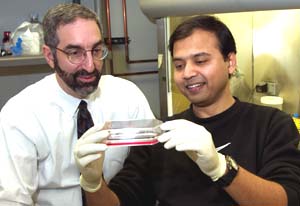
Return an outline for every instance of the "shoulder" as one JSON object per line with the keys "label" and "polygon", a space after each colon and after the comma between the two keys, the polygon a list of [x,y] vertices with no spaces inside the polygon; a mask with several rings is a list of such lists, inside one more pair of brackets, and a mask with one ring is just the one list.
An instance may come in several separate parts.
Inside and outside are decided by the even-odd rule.
{"label": "shoulder", "polygon": [[99,89],[103,95],[104,94],[108,93],[111,95],[112,93],[120,95],[124,95],[133,96],[142,93],[138,86],[134,83],[128,80],[110,75],[102,75],[100,81],[99,85]]}
{"label": "shoulder", "polygon": [[100,81],[100,85],[103,86],[109,85],[111,86],[115,86],[113,85],[118,86],[122,85],[125,86],[131,86],[136,87],[136,85],[132,82],[126,79],[120,77],[116,77],[111,75],[102,75]]}
{"label": "shoulder", "polygon": [[43,104],[42,101],[46,101],[45,97],[49,96],[49,89],[51,82],[54,82],[54,76],[50,75],[26,87],[18,93],[10,98],[5,104],[1,110],[1,115],[7,114],[11,116],[13,114],[20,114],[18,115],[20,118],[20,115],[28,113],[34,110],[39,107]]}
{"label": "shoulder", "polygon": [[[242,102],[241,101],[241,105],[239,109],[239,116],[241,124],[239,125],[244,125],[244,127],[252,128],[256,128],[265,138],[271,142],[274,142],[276,138],[281,139],[285,141],[290,141],[291,139],[298,138],[298,132],[294,123],[291,116],[287,113],[276,108],[248,103]],[[247,122],[247,124],[243,123]]]}
{"label": "shoulder", "polygon": [[260,105],[255,104],[246,102],[238,102],[238,106],[241,113],[245,113],[245,114],[250,116],[248,117],[263,119],[279,119],[286,118],[291,119],[290,115],[276,108]]}

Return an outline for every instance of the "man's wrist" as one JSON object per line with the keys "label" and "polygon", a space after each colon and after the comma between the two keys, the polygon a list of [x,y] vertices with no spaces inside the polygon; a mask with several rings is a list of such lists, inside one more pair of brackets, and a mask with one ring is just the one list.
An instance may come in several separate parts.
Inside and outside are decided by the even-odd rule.
{"label": "man's wrist", "polygon": [[80,185],[85,191],[93,193],[97,191],[101,188],[102,182],[102,178],[101,178],[99,183],[97,184],[92,183],[92,184],[87,182],[83,177],[84,176],[80,175]]}
{"label": "man's wrist", "polygon": [[228,155],[226,155],[226,171],[223,176],[222,176],[216,181],[215,181],[218,185],[222,187],[226,187],[230,185],[236,176],[238,172],[239,168],[238,164],[237,164],[233,158]]}

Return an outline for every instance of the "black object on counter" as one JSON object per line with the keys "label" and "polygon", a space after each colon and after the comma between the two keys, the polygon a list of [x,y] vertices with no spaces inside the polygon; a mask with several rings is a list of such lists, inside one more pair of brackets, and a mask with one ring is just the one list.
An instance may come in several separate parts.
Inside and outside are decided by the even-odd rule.
{"label": "black object on counter", "polygon": [[261,82],[257,84],[255,88],[257,90],[255,91],[259,93],[263,93],[267,92],[268,88],[267,87],[267,83],[265,82]]}

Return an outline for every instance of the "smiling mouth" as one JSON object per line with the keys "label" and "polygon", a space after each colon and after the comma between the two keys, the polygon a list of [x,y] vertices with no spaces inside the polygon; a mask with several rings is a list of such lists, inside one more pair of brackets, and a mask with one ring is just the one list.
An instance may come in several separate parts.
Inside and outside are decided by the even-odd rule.
{"label": "smiling mouth", "polygon": [[191,84],[186,86],[187,89],[192,90],[203,86],[207,83],[204,82],[200,82],[202,83]]}
{"label": "smiling mouth", "polygon": [[78,76],[78,79],[80,79],[80,81],[85,82],[89,82],[94,81],[96,77],[93,75],[82,75]]}

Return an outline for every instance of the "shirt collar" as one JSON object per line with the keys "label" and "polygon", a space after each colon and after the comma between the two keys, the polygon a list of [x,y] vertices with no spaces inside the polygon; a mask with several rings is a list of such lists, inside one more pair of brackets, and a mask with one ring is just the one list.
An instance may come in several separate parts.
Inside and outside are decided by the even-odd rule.
{"label": "shirt collar", "polygon": [[56,79],[55,75],[53,75],[53,78],[55,78],[55,90],[57,95],[56,96],[57,100],[56,101],[63,111],[67,113],[71,116],[73,116],[75,115],[79,104],[81,100],[81,99],[74,97],[66,93],[59,85]]}
{"label": "shirt collar", "polygon": [[95,91],[86,98],[84,99],[80,99],[72,96],[68,94],[60,87],[58,83],[55,75],[53,75],[53,77],[55,80],[55,89],[58,97],[57,102],[62,108],[64,111],[72,116],[75,116],[77,113],[77,109],[80,102],[82,100],[86,101],[88,105],[96,99],[98,93],[100,93],[100,89],[99,85],[96,91]]}

